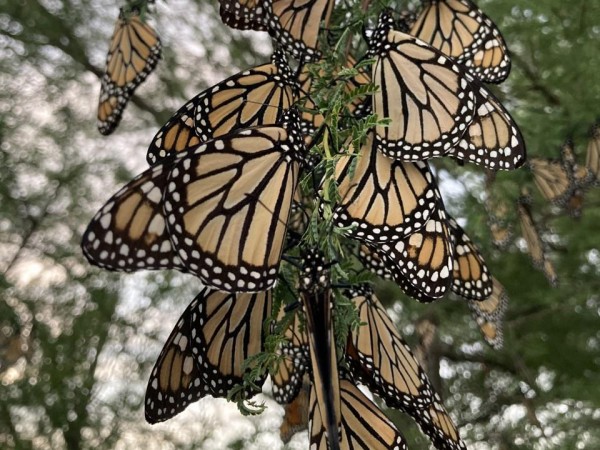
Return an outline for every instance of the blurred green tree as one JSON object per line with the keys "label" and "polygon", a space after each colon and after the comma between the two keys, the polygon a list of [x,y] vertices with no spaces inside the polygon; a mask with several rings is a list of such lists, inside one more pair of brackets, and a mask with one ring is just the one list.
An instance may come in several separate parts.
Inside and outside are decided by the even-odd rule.
{"label": "blurred green tree", "polygon": [[[224,409],[223,402],[203,403],[170,423],[149,428],[144,422],[142,399],[149,371],[168,332],[199,285],[184,275],[162,274],[118,276],[90,267],[83,259],[78,246],[83,228],[106,197],[145,165],[145,148],[156,130],[186,99],[237,70],[266,60],[270,49],[266,36],[232,31],[219,22],[216,2],[158,2],[156,18],[165,49],[163,62],[134,97],[116,134],[105,139],[95,129],[96,98],[108,41],[119,6],[113,2],[82,1],[0,0],[0,287],[0,448],[116,448],[145,446],[152,448],[221,448],[230,442],[237,448],[262,448],[273,443],[273,413],[239,423],[240,432],[228,441],[220,435],[231,423],[213,418],[209,412]],[[512,300],[506,317],[504,350],[494,351],[484,345],[463,301],[445,301],[429,306],[407,300],[391,283],[377,286],[410,342],[416,344],[415,323],[422,317],[435,317],[436,344],[430,352],[448,405],[473,449],[600,448],[600,357],[600,259],[597,225],[600,220],[600,190],[587,191],[582,218],[576,221],[535,194],[533,209],[561,281],[556,289],[529,263],[513,206],[523,186],[534,187],[528,170],[499,174],[487,192],[484,171],[472,165],[458,166],[451,160],[435,160],[450,212],[465,221],[467,231],[480,247],[496,277],[504,284]],[[513,54],[513,71],[508,81],[495,90],[518,122],[527,140],[529,156],[558,157],[561,142],[572,136],[582,164],[587,130],[599,114],[600,3],[589,0],[526,2],[480,0],[479,5],[499,25]],[[508,217],[515,235],[507,249],[501,251],[492,246],[484,203],[490,191],[510,206]],[[427,442],[405,417],[396,417],[414,448],[424,448]]]}

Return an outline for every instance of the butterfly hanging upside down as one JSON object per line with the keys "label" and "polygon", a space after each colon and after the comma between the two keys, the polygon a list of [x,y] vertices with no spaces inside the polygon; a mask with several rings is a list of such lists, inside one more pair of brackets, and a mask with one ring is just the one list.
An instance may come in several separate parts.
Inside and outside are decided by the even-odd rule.
{"label": "butterfly hanging upside down", "polygon": [[196,275],[208,286],[230,292],[257,292],[270,288],[276,281],[290,209],[305,151],[298,123],[298,112],[291,109],[278,126],[255,127],[235,132],[179,153],[142,173],[113,196],[92,220],[82,239],[82,250],[91,263],[110,270],[131,271],[146,269],[176,269]]}
{"label": "butterfly hanging upside down", "polygon": [[382,88],[373,95],[373,112],[379,116],[391,119],[391,125],[386,127],[379,125],[375,127],[377,148],[389,157],[405,160],[422,160],[445,155],[482,165],[491,170],[513,170],[525,162],[525,147],[520,131],[508,113],[500,103],[484,86],[449,57],[430,45],[407,34],[394,30],[394,19],[385,11],[380,17],[378,25],[370,40],[368,56],[375,58],[372,75],[373,82]]}
{"label": "butterfly hanging upside down", "polygon": [[101,79],[101,90],[97,116],[99,132],[105,135],[111,134],[118,125],[129,99],[137,88],[155,68],[161,56],[161,42],[153,28],[141,20],[138,10],[134,9],[127,13],[122,8],[110,43],[106,65],[106,70]]}

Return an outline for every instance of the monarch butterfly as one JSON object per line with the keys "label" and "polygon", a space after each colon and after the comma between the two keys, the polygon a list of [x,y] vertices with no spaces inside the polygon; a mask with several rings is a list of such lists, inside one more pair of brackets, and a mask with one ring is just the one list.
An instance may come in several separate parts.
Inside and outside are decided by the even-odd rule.
{"label": "monarch butterfly", "polygon": [[584,189],[589,187],[594,181],[595,176],[591,170],[585,165],[578,165],[575,153],[573,141],[569,139],[561,146],[561,161],[571,180],[578,188]]}
{"label": "monarch butterfly", "polygon": [[458,63],[465,66],[471,75],[485,82],[500,83],[508,77],[511,67],[511,63],[507,48],[501,33],[492,21],[470,0],[424,0],[422,9],[410,29],[409,33],[439,50],[452,58]]}
{"label": "monarch butterfly", "polygon": [[571,176],[561,161],[538,158],[530,158],[528,162],[528,166],[533,175],[534,181],[539,191],[544,198],[557,206],[565,206],[573,193],[574,187]]}
{"label": "monarch butterfly", "polygon": [[525,158],[525,148],[520,131],[508,113],[486,88],[438,50],[411,36],[393,29],[393,19],[384,12],[370,41],[368,55],[377,58],[373,68],[373,82],[382,88],[373,95],[373,112],[379,116],[391,118],[391,125],[386,127],[379,125],[375,128],[377,148],[388,156],[405,160],[422,160],[447,154],[459,159],[481,164],[492,170],[510,170],[521,165]]}
{"label": "monarch butterfly", "polygon": [[[311,405],[316,401],[318,410],[326,437],[321,445],[325,448],[327,441],[331,449],[338,448],[340,439],[338,428],[340,420],[340,388],[331,307],[331,291],[328,267],[321,252],[315,249],[304,249],[302,253],[302,271],[300,277],[299,293],[306,316],[313,385],[313,391]],[[314,428],[314,422],[312,428],[320,431],[320,427]],[[311,447],[314,442],[311,434]],[[311,413],[314,420],[316,414]]]}
{"label": "monarch butterfly", "polygon": [[297,182],[304,149],[298,126],[298,115],[294,109],[283,117],[281,126],[262,126],[239,131],[182,152],[144,172],[114,195],[92,220],[82,239],[83,252],[91,263],[110,270],[131,271],[146,269],[178,269],[198,276],[205,285],[228,292],[265,291],[276,281],[292,198]]}
{"label": "monarch butterfly", "polygon": [[[284,332],[283,337],[286,338],[279,351],[281,358],[278,363],[276,369],[272,375],[272,384],[273,396],[276,401],[281,404],[288,404],[294,400],[301,390],[303,382],[303,376],[308,371],[310,364],[310,356],[308,348],[308,336],[304,327],[300,320],[300,313],[296,311],[291,322]],[[281,321],[284,317],[282,308],[278,318]]]}
{"label": "monarch butterfly", "polygon": [[507,221],[508,211],[508,206],[502,200],[496,199],[489,199],[485,204],[486,209],[488,216],[488,224],[491,233],[493,245],[500,249],[505,249],[513,235],[512,225]]}
{"label": "monarch butterfly", "polygon": [[[432,175],[426,163],[420,162],[413,163],[389,159],[375,149],[373,132],[368,134],[365,144],[359,150],[355,160],[349,156],[344,156],[339,159],[335,167],[338,189],[341,200],[334,210],[334,223],[339,227],[356,226],[346,233],[359,240],[369,242],[392,242],[403,238],[423,228],[438,204],[439,193]],[[354,152],[353,146],[349,144],[348,153]]]}
{"label": "monarch butterfly", "polygon": [[111,134],[118,125],[128,101],[136,89],[155,68],[161,56],[161,42],[153,28],[141,20],[138,9],[127,12],[121,9],[110,43],[106,65],[106,70],[101,79],[101,87],[97,118],[99,132],[105,135]]}
{"label": "monarch butterfly", "polygon": [[[304,374],[301,388],[296,396],[289,400],[285,407],[285,415],[279,431],[283,442],[287,443],[293,434],[306,428],[310,424],[310,434],[311,448],[326,450],[328,448],[339,448],[345,450],[361,449],[365,450],[378,449],[405,448],[402,437],[386,416],[351,382],[347,378],[340,379],[340,408],[341,440],[337,446],[329,447],[327,442],[325,426],[321,418],[321,413],[317,403],[316,385]],[[290,368],[295,372],[298,367],[292,364]],[[308,347],[308,339],[303,344]]]}
{"label": "monarch butterfly", "polygon": [[[466,448],[458,435],[458,431],[445,411],[438,396],[434,391],[424,371],[391,320],[385,310],[368,285],[359,285],[347,291],[346,296],[351,299],[357,308],[362,325],[352,332],[348,342],[347,355],[352,372],[374,392],[382,398],[389,407],[398,408],[411,415],[427,435],[431,437],[437,448],[444,449],[453,449]],[[442,420],[438,420],[443,414],[447,416]]]}
{"label": "monarch butterfly", "polygon": [[318,407],[316,388],[313,384],[310,397],[310,448],[316,450],[324,450],[336,448],[343,450],[404,450],[408,448],[405,440],[393,424],[375,404],[351,381],[343,377],[340,381],[341,409],[341,441],[339,447],[327,447],[324,423]]}
{"label": "monarch butterfly", "polygon": [[497,279],[492,276],[493,284],[492,294],[488,298],[479,301],[469,300],[468,304],[474,318],[477,323],[486,342],[494,348],[497,349],[501,348],[503,344],[503,329],[502,327],[503,319],[508,303],[508,296],[505,289]]}
{"label": "monarch butterfly", "polygon": [[249,357],[263,351],[264,345],[263,323],[271,313],[272,301],[271,291],[255,294],[231,294],[204,288],[191,303],[178,321],[176,326],[169,337],[151,373],[146,393],[145,406],[145,417],[150,424],[167,420],[181,412],[190,404],[207,395],[218,397],[225,397],[230,389],[243,381],[243,363]]}
{"label": "monarch butterfly", "polygon": [[600,120],[594,124],[590,130],[590,135],[587,148],[586,161],[586,165],[589,169],[594,175],[597,183],[600,176]]}
{"label": "monarch butterfly", "polygon": [[577,164],[572,140],[567,140],[561,148],[561,160],[570,177],[572,185],[572,190],[571,194],[568,198],[565,207],[570,216],[577,218],[581,216],[584,198],[584,191],[594,183],[596,178],[592,170],[585,165],[581,165]]}
{"label": "monarch butterfly", "polygon": [[386,402],[391,407],[399,408],[412,415],[432,403],[433,399],[432,388],[425,373],[381,304],[368,285],[358,285],[345,292],[346,297],[352,301],[357,309],[361,325],[352,331],[348,338],[347,357],[353,374]]}
{"label": "monarch butterfly", "polygon": [[198,94],[177,111],[171,119],[157,132],[147,152],[148,163],[152,165],[163,160],[172,153],[184,151],[191,147],[239,129],[262,125],[270,125],[278,123],[286,110],[298,100],[298,85],[282,51],[277,49],[273,54],[270,62],[241,72]]}
{"label": "monarch butterfly", "polygon": [[551,261],[547,258],[545,244],[534,221],[529,205],[530,201],[526,195],[520,197],[517,204],[517,208],[523,237],[525,240],[529,254],[535,267],[543,271],[549,282],[555,287],[558,282],[558,277]]}
{"label": "monarch butterfly", "polygon": [[454,247],[453,258],[452,291],[458,295],[467,299],[476,300],[482,300],[489,297],[492,293],[493,283],[488,267],[478,249],[470,239],[465,232],[452,217],[448,217],[448,221],[450,232]]}

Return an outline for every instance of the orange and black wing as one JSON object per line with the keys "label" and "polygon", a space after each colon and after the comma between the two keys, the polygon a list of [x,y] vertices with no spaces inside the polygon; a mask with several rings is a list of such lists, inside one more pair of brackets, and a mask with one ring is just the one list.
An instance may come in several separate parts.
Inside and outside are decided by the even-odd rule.
{"label": "orange and black wing", "polygon": [[391,407],[398,408],[407,413],[413,415],[433,402],[433,391],[425,373],[382,305],[368,285],[358,285],[344,293],[356,306],[361,325],[352,331],[349,337],[346,355],[354,375],[380,397]]}
{"label": "orange and black wing", "polygon": [[454,248],[452,284],[451,288],[453,292],[462,297],[473,300],[483,300],[491,295],[493,286],[492,277],[483,257],[476,246],[470,239],[462,228],[453,218],[449,217],[448,222],[450,229],[450,233],[454,243]]}
{"label": "orange and black wing", "polygon": [[[403,437],[394,425],[385,415],[353,382],[343,378],[340,382],[341,402],[341,440],[338,447],[341,450],[407,450],[407,444]],[[323,422],[317,403],[314,385],[310,397],[309,439],[312,450],[329,450]]]}
{"label": "orange and black wing", "polygon": [[249,369],[244,366],[246,360],[264,350],[264,337],[263,326],[265,319],[271,315],[272,298],[271,291],[255,294],[231,294],[204,288],[196,297],[184,312],[167,341],[151,374],[146,393],[146,419],[151,423],[167,420],[182,411],[190,404],[207,395],[218,397],[226,397],[229,390],[234,386],[243,382],[243,375]]}
{"label": "orange and black wing", "polygon": [[[356,156],[343,156],[338,160],[335,169],[340,200],[334,211],[333,221],[339,227],[352,227],[346,233],[353,238],[366,242],[392,242],[397,241],[423,228],[431,216],[438,203],[439,191],[427,164],[423,162],[405,162],[388,158],[376,150],[373,133],[369,133],[365,143],[359,150]],[[351,144],[348,150],[351,154],[353,150]]]}
{"label": "orange and black wing", "polygon": [[268,29],[265,19],[265,9],[263,0],[219,0],[220,6],[220,15],[223,22],[230,27],[235,29],[246,30],[263,31]]}
{"label": "orange and black wing", "polygon": [[508,49],[500,32],[494,23],[470,0],[425,0],[416,20],[411,26],[409,33],[436,48],[466,67],[471,74],[482,81],[492,83],[500,83],[508,77],[511,65]]}
{"label": "orange and black wing", "polygon": [[327,28],[334,4],[334,0],[272,0],[264,3],[269,28],[269,32],[276,42],[295,58],[306,61],[314,60],[318,58],[320,54],[318,50],[318,39],[322,23]]}
{"label": "orange and black wing", "polygon": [[451,287],[454,251],[445,212],[442,208],[438,208],[423,228],[396,242],[381,244],[376,247],[380,255],[386,263],[393,278],[402,288],[402,283],[408,282],[411,288],[425,294],[422,299],[443,297]]}
{"label": "orange and black wing", "polygon": [[273,53],[271,62],[241,72],[204,91],[189,101],[175,113],[173,117],[157,132],[147,152],[148,164],[153,165],[163,160],[172,154],[184,151],[199,144],[241,129],[257,126],[276,124],[280,122],[285,111],[296,102],[298,86],[282,51],[278,50]]}
{"label": "orange and black wing", "polygon": [[197,275],[207,286],[230,292],[256,292],[268,289],[276,280],[291,205],[303,156],[302,138],[295,119],[291,116],[280,126],[258,127],[240,131],[183,152],[146,171],[116,194],[93,219],[83,237],[82,246],[85,254],[92,263],[109,269],[127,271],[146,269],[175,268]]}
{"label": "orange and black wing", "polygon": [[493,288],[492,293],[488,298],[478,301],[470,300],[468,304],[474,318],[486,342],[494,348],[501,348],[503,343],[503,318],[508,305],[508,296],[505,289],[497,279],[493,278]]}

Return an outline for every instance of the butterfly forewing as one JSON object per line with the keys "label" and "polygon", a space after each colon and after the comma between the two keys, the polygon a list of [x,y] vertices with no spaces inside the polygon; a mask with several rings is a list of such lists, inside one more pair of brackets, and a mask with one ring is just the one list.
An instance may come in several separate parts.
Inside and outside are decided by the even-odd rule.
{"label": "butterfly forewing", "polygon": [[120,122],[123,111],[129,99],[135,90],[147,77],[154,69],[161,55],[161,43],[155,31],[141,20],[137,12],[131,12],[128,18],[122,11],[111,39],[106,65],[106,70],[101,79],[101,90],[97,118],[99,131],[103,134],[107,135],[113,132]]}
{"label": "butterfly forewing", "polygon": [[292,198],[298,181],[300,142],[299,132],[294,132],[278,127],[259,127],[243,131],[223,140],[215,140],[177,158],[169,173],[168,188],[164,195],[165,209],[168,217],[167,224],[173,242],[183,263],[207,284],[221,290],[230,291],[259,291],[268,289],[276,280]]}
{"label": "butterfly forewing", "polygon": [[162,207],[162,192],[166,184],[167,170],[166,166],[158,166],[146,171],[129,183],[110,199],[100,211],[94,216],[82,238],[82,250],[89,262],[105,269],[123,271],[134,271],[146,269],[184,269],[171,244]]}
{"label": "butterfly forewing", "polygon": [[196,132],[204,140],[213,138],[240,128],[245,128],[258,125],[269,125],[278,123],[283,114],[297,99],[297,86],[283,53],[280,49],[274,53],[271,63],[246,71],[220,83],[211,89],[203,100],[196,102]]}
{"label": "butterfly forewing", "polygon": [[[334,220],[337,226],[342,227],[355,226],[346,233],[360,241],[374,242],[396,241],[422,228],[437,205],[437,188],[427,165],[421,162],[416,163],[393,160],[376,151],[372,133],[370,133],[365,144],[361,147],[355,161],[351,156],[344,156],[339,159],[335,169],[339,193],[341,201],[334,211]],[[349,152],[353,150],[350,145]]]}
{"label": "butterfly forewing", "polygon": [[148,150],[147,159],[151,165],[159,162],[170,154],[183,151],[199,143],[228,134],[239,129],[263,125],[272,125],[280,122],[283,114],[297,99],[297,88],[290,69],[281,50],[273,54],[271,63],[255,67],[239,73],[202,92],[185,104],[156,134]]}

